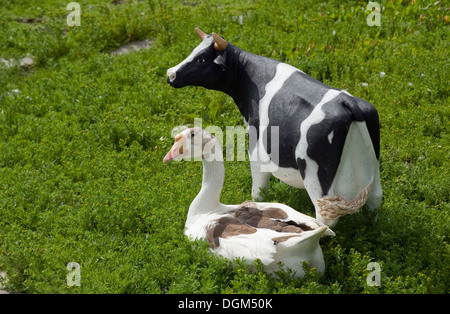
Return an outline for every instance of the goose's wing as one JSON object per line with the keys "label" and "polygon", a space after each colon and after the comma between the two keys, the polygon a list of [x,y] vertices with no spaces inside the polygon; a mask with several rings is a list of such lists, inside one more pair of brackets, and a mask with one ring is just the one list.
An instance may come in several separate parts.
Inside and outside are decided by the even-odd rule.
{"label": "goose's wing", "polygon": [[[299,212],[287,205],[279,203],[265,202],[245,202],[238,206],[246,206],[256,208],[272,219],[286,222],[291,221],[297,223],[295,224],[306,226],[312,229],[317,229],[325,225],[318,220],[312,217]],[[334,233],[328,226],[324,234],[334,236]]]}

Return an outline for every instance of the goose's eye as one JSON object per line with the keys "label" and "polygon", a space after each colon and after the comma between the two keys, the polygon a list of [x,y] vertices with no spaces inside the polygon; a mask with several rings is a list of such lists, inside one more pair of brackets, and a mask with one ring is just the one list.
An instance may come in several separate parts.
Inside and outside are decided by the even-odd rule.
{"label": "goose's eye", "polygon": [[204,63],[206,61],[201,55],[197,60],[198,63]]}

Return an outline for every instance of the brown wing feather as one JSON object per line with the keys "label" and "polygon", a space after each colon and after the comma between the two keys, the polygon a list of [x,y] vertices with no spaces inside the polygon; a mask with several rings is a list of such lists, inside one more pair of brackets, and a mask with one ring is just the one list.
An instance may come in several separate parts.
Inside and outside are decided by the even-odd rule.
{"label": "brown wing feather", "polygon": [[[289,217],[283,209],[272,207],[262,210],[252,206],[252,203],[246,201],[237,208],[232,210],[227,213],[229,215],[216,220],[214,224],[209,228],[207,229],[206,233],[208,244],[214,249],[220,246],[219,238],[227,238],[243,234],[252,234],[258,230],[254,228],[263,228],[273,230],[277,232],[292,233],[301,233],[305,231],[309,231],[314,229],[304,224],[300,224],[290,220],[286,221],[281,221],[277,219],[285,219]],[[280,238],[274,243],[276,244],[285,240],[290,237],[286,237],[286,239]]]}
{"label": "brown wing feather", "polygon": [[232,216],[227,216],[219,219],[209,228],[206,231],[207,242],[213,250],[214,249],[220,246],[219,238],[227,238],[238,235],[243,234],[251,234],[256,232],[257,230],[248,225],[242,223],[236,218]]}

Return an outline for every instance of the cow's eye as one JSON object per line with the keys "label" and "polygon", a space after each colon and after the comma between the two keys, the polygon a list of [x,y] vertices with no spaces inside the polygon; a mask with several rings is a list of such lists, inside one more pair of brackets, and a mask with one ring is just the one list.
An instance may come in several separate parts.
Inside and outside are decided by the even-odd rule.
{"label": "cow's eye", "polygon": [[204,63],[206,61],[201,55],[197,60],[198,63]]}

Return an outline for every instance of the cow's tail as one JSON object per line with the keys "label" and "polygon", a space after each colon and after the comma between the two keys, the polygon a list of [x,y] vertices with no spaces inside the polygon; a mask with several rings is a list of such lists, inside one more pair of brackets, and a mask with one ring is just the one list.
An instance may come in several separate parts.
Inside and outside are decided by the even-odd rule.
{"label": "cow's tail", "polygon": [[370,136],[375,153],[377,159],[379,159],[380,147],[380,135],[379,128],[380,130],[379,118],[378,113],[374,106],[367,102],[363,100],[356,97],[352,96],[346,91],[344,91],[345,96],[343,96],[342,106],[348,110],[352,116],[353,121],[361,122],[365,122],[368,132]]}

